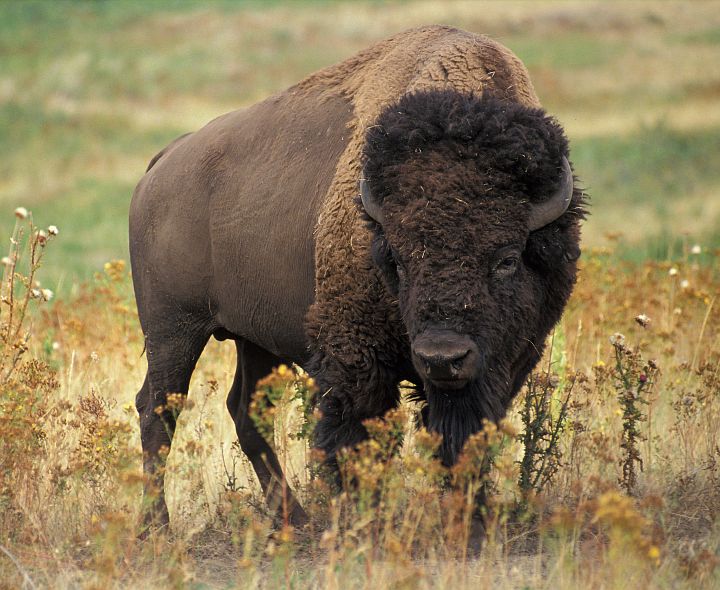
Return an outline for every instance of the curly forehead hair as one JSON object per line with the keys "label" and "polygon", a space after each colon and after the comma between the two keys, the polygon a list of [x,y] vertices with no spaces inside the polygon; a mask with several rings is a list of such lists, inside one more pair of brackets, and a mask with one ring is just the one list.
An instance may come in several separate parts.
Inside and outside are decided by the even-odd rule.
{"label": "curly forehead hair", "polygon": [[464,94],[451,90],[431,90],[406,94],[398,102],[387,107],[367,133],[364,151],[367,175],[371,180],[374,197],[380,202],[394,190],[391,179],[393,167],[421,158],[429,150],[442,153],[443,157],[455,161],[475,160],[478,172],[491,169],[513,178],[513,184],[532,200],[541,200],[556,188],[562,156],[568,157],[568,142],[561,126],[542,110],[484,95]]}

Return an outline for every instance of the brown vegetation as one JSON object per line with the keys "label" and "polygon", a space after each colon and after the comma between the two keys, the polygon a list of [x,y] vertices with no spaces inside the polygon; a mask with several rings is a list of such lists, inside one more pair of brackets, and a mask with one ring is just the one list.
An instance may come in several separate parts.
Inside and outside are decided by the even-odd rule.
{"label": "brown vegetation", "polygon": [[[516,411],[498,427],[491,425],[469,441],[461,461],[448,472],[432,457],[438,438],[416,428],[415,407],[409,402],[385,418],[367,423],[372,438],[342,459],[342,472],[350,491],[336,497],[309,470],[305,420],[313,381],[294,368],[280,367],[263,382],[255,403],[260,428],[272,418],[277,433],[274,442],[312,518],[307,530],[273,526],[247,465],[232,441],[221,398],[229,386],[231,357],[222,347],[200,367],[169,463],[168,491],[173,530],[137,542],[141,475],[137,418],[130,401],[143,364],[136,317],[128,296],[127,270],[122,262],[111,263],[70,302],[49,303],[33,296],[39,254],[48,247],[27,219],[19,224],[4,280],[0,470],[2,572],[9,584],[104,587],[108,584],[182,586],[192,580],[221,585],[252,582],[263,586],[472,585],[484,580],[508,587],[520,584],[572,586],[651,581],[655,585],[714,586],[718,559],[714,517],[720,507],[718,453],[720,311],[717,306],[717,253],[703,253],[712,263],[700,265],[691,249],[681,262],[622,265],[607,251],[587,252],[571,307],[555,331],[550,353],[516,404]],[[479,556],[473,552],[472,501],[479,488],[490,488],[486,537]],[[448,478],[456,484],[454,493],[442,490]],[[23,267],[21,249],[33,263]]]}

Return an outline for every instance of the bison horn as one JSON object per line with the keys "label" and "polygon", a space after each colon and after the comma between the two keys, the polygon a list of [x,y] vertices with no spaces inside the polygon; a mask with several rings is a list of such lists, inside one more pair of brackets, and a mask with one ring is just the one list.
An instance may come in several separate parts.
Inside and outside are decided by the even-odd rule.
{"label": "bison horn", "polygon": [[571,167],[567,159],[563,155],[562,162],[562,176],[559,189],[547,200],[543,202],[532,206],[528,225],[530,231],[534,231],[547,225],[557,219],[567,210],[572,198],[574,187],[574,181]]}
{"label": "bison horn", "polygon": [[383,214],[380,205],[375,201],[367,183],[365,172],[363,169],[360,181],[361,200],[366,213],[370,217],[379,224],[383,225],[384,221]]}

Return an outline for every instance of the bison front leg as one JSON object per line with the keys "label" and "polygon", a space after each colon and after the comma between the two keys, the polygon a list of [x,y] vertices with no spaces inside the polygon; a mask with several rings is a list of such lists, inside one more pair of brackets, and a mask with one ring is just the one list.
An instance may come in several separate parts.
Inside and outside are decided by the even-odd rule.
{"label": "bison front leg", "polygon": [[[320,375],[316,378],[321,396],[317,405],[321,415],[314,432],[314,447],[324,452],[324,462],[330,478],[335,481],[339,489],[343,486],[336,454],[344,448],[352,448],[368,438],[368,433],[362,421],[382,416],[390,409],[397,407],[399,400],[399,390],[395,379],[388,378],[379,382],[375,380],[368,382],[353,376],[341,380],[335,379],[329,382]],[[374,382],[373,386],[363,388],[362,383],[369,385]]]}
{"label": "bison front leg", "polygon": [[[317,407],[321,415],[314,432],[313,446],[324,453],[326,466],[337,483],[342,484],[337,462],[337,452],[344,448],[353,448],[368,437],[363,421],[382,416],[389,410],[398,406],[400,398],[398,384],[408,372],[409,349],[404,327],[396,303],[387,299],[387,294],[379,279],[373,275],[348,276],[345,268],[338,269],[333,266],[335,260],[321,261],[317,264],[327,264],[332,270],[317,283],[318,291],[316,301],[309,310],[306,328],[311,356],[305,367],[316,382],[318,389]],[[363,226],[357,244],[367,239],[366,230]]]}
{"label": "bison front leg", "polygon": [[314,436],[314,446],[324,453],[324,465],[327,470],[329,478],[336,484],[338,490],[343,487],[336,455],[342,448],[351,448],[365,440],[368,435],[366,430],[362,423],[363,418],[355,415],[342,399],[334,395],[325,395],[318,405],[321,416],[316,426]]}

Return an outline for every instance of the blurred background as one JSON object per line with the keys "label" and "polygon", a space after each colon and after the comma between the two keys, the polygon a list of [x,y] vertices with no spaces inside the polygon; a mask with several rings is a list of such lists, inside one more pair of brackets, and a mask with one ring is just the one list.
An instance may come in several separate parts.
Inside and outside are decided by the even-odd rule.
{"label": "blurred background", "polygon": [[84,2],[27,0],[0,3],[0,229],[10,234],[15,206],[32,209],[37,225],[57,224],[62,235],[48,254],[43,274],[44,284],[65,294],[111,259],[127,259],[127,212],[133,190],[152,156],[176,136],[196,129],[222,113],[248,105],[289,86],[315,70],[344,59],[377,40],[418,24],[444,23],[491,36],[511,48],[527,65],[542,103],[567,128],[576,170],[592,199],[592,214],[585,226],[585,248],[612,248],[618,256],[635,261],[678,257],[698,243],[706,253],[720,243],[720,2],[459,1],[228,1]]}

